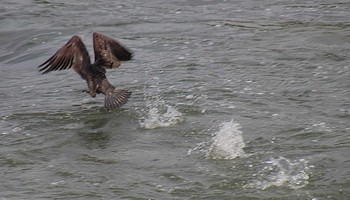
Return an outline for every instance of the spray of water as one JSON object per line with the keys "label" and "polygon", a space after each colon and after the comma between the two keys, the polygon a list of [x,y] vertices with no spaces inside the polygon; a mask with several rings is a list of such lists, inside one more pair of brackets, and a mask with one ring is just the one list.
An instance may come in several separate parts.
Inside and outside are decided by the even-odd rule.
{"label": "spray of water", "polygon": [[[141,127],[147,129],[153,129],[163,127],[168,127],[176,124],[179,122],[183,121],[182,113],[178,111],[175,107],[168,104],[165,101],[162,97],[159,85],[159,77],[153,77],[150,81],[151,86],[147,88],[146,86],[144,89],[144,95],[145,93],[144,99],[146,104],[146,108],[145,112],[144,117],[141,118],[139,122]],[[145,74],[148,75],[148,73]]]}
{"label": "spray of water", "polygon": [[298,189],[303,187],[307,185],[308,183],[310,171],[311,166],[309,166],[308,161],[304,159],[293,160],[293,161],[283,157],[279,157],[277,158],[273,158],[269,160],[264,162],[265,165],[263,169],[256,174],[255,173],[256,180],[253,181],[245,186],[249,188],[256,188],[264,190],[273,186],[280,187],[287,187],[293,189]]}
{"label": "spray of water", "polygon": [[169,105],[157,105],[159,106],[150,107],[147,114],[146,118],[140,121],[140,125],[142,128],[151,129],[163,127],[168,127],[176,124],[181,121],[182,121],[182,114],[173,107]]}
{"label": "spray of water", "polygon": [[213,159],[224,159],[229,160],[234,159],[238,157],[245,157],[246,155],[243,149],[246,145],[243,139],[243,133],[240,129],[240,125],[232,120],[231,121],[222,123],[218,131],[214,133],[212,139],[208,142],[202,142],[198,144],[195,148],[189,150],[187,154],[196,153],[204,153],[206,158]]}
{"label": "spray of water", "polygon": [[232,120],[229,122],[222,123],[220,129],[215,133],[210,146],[207,152],[207,156],[208,158],[217,159],[233,159],[237,157],[242,157],[246,156],[246,155],[243,149],[245,146],[240,125]]}

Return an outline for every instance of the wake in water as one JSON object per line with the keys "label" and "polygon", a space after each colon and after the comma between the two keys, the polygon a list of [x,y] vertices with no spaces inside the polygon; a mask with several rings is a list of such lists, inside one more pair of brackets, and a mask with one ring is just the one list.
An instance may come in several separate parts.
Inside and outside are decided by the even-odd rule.
{"label": "wake in water", "polygon": [[212,159],[224,159],[229,160],[234,159],[238,157],[245,157],[246,155],[243,149],[246,145],[243,139],[243,133],[240,129],[240,125],[232,120],[229,122],[221,123],[219,131],[215,132],[213,137],[210,142],[204,142],[199,144],[193,149],[189,150],[188,154],[191,154],[193,152],[204,152],[206,157]]}

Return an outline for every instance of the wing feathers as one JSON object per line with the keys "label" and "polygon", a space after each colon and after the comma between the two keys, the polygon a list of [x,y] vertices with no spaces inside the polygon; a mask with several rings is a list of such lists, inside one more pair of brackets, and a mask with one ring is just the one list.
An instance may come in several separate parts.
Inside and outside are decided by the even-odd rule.
{"label": "wing feathers", "polygon": [[95,32],[93,34],[93,41],[95,58],[95,62],[98,62],[102,67],[107,68],[116,68],[120,66],[120,61],[127,61],[131,59],[132,57],[132,53],[118,42],[115,40],[102,34]]}
{"label": "wing feathers", "polygon": [[[132,56],[132,53],[127,49],[126,48],[116,41],[110,38],[107,38],[107,42],[110,47],[110,49],[113,55],[119,59],[121,61],[126,61],[131,60]],[[109,39],[111,40],[108,40]]]}
{"label": "wing feathers", "polygon": [[79,37],[75,35],[63,46],[52,56],[46,61],[38,67],[43,74],[56,70],[62,70],[72,68],[72,67],[80,74],[84,68],[85,67],[90,67],[90,59],[87,51],[85,46]]}

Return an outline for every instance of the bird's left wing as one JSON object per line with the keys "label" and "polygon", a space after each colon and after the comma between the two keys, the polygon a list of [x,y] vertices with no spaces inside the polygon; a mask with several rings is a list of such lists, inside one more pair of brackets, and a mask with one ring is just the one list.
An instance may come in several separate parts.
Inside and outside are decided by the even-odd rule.
{"label": "bird's left wing", "polygon": [[120,61],[126,61],[131,60],[132,56],[132,53],[126,48],[120,44],[120,43],[113,39],[100,33],[94,32],[93,35],[93,42],[95,58],[95,62],[99,63],[99,66],[101,66],[105,68],[116,68],[120,66]]}

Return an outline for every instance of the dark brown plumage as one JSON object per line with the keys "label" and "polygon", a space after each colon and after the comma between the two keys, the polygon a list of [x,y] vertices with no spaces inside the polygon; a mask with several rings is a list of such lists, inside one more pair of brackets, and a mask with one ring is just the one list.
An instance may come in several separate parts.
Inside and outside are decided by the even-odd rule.
{"label": "dark brown plumage", "polygon": [[93,35],[93,42],[95,58],[95,62],[91,64],[88,52],[84,44],[80,38],[75,35],[49,59],[38,67],[43,74],[56,70],[61,70],[73,68],[87,83],[89,90],[89,94],[93,97],[100,93],[105,94],[105,107],[108,109],[112,109],[117,108],[126,103],[131,94],[129,91],[121,89],[117,89],[109,83],[105,75],[107,69],[116,68],[120,66],[120,61],[127,61],[132,59],[132,53],[115,40],[100,33],[94,32]]}

